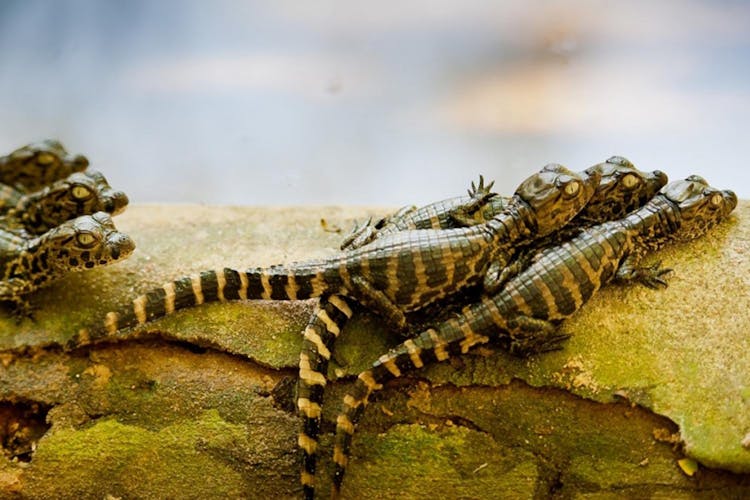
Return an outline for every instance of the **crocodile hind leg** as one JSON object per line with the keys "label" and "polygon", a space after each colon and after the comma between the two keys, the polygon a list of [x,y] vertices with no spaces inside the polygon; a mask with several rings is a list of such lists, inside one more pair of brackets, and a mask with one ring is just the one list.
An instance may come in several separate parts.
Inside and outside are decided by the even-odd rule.
{"label": "crocodile hind leg", "polygon": [[452,318],[442,323],[440,329],[430,328],[421,333],[406,340],[383,355],[374,362],[370,369],[359,374],[353,388],[344,396],[342,406],[336,421],[336,431],[333,454],[334,469],[331,498],[338,498],[350,457],[350,449],[356,425],[363,413],[371,395],[382,389],[385,383],[415,369],[420,369],[433,363],[445,361],[452,355],[466,354],[474,346],[486,343],[491,339],[480,331],[476,331],[470,321],[468,313],[464,310],[464,316]]}
{"label": "crocodile hind leg", "polygon": [[383,292],[373,287],[370,282],[360,276],[353,276],[351,280],[353,297],[364,306],[376,312],[386,322],[388,326],[398,332],[405,332],[407,329],[407,320],[403,311],[397,307],[389,297]]}
{"label": "crocodile hind leg", "polygon": [[560,332],[557,324],[549,321],[528,316],[519,315],[513,318],[508,321],[508,327],[510,338],[507,348],[514,355],[525,357],[540,353],[563,349],[561,344],[571,336]]}
{"label": "crocodile hind leg", "polygon": [[326,374],[334,342],[353,312],[345,299],[337,294],[320,299],[304,332],[300,355],[297,404],[302,421],[298,442],[302,457],[301,480],[305,499],[314,498],[314,481],[317,458],[317,449],[320,429],[323,394],[326,383]]}
{"label": "crocodile hind leg", "polygon": [[369,218],[360,226],[356,221],[354,226],[348,235],[346,235],[340,246],[341,251],[360,247],[375,238],[375,232],[376,230],[372,222],[372,218]]}
{"label": "crocodile hind leg", "polygon": [[417,207],[412,205],[402,207],[395,213],[380,219],[373,224],[371,217],[360,227],[357,223],[349,234],[345,237],[340,246],[340,250],[349,250],[361,247],[377,238],[379,230],[386,226],[393,225],[399,225],[413,213],[417,210]]}

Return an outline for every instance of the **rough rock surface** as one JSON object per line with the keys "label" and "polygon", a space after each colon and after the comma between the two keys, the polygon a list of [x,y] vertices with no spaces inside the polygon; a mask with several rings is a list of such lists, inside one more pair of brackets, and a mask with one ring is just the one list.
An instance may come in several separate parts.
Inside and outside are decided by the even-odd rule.
{"label": "rough rock surface", "polygon": [[[131,207],[116,223],[139,244],[130,260],[107,268],[75,274],[33,296],[37,320],[16,325],[7,312],[0,311],[0,349],[29,347],[24,355],[0,355],[0,498],[282,498],[298,496],[296,441],[297,421],[292,408],[300,334],[312,306],[309,302],[208,304],[156,322],[136,338],[65,352],[48,345],[63,341],[116,305],[154,285],[207,268],[248,267],[333,254],[342,235],[324,231],[319,219],[346,229],[369,210],[333,208],[248,208],[156,205]],[[343,492],[345,497],[499,498],[512,497],[608,498],[657,496],[680,498],[750,495],[750,202],[741,202],[734,218],[700,241],[671,248],[652,257],[675,269],[668,290],[653,291],[641,287],[607,288],[563,327],[573,335],[562,351],[524,360],[488,348],[414,374],[388,386],[368,408],[354,441],[354,454]],[[329,375],[341,379],[328,387],[325,431],[333,430],[332,419],[351,376],[400,339],[388,333],[374,316],[361,314],[344,330]],[[326,496],[331,434],[324,435],[320,491]]]}

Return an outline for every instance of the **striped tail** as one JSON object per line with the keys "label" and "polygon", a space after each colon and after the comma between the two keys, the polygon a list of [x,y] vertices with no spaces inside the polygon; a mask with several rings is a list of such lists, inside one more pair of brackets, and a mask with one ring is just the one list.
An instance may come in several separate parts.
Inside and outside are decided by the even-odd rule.
{"label": "striped tail", "polygon": [[186,276],[154,289],[134,299],[130,304],[117,310],[106,313],[103,323],[91,329],[83,329],[67,343],[66,348],[82,347],[103,339],[123,336],[125,329],[140,326],[178,311],[206,303],[239,300],[303,300],[339,291],[341,281],[337,266],[326,266],[320,260],[302,264],[251,269],[241,272],[227,267],[220,271],[208,270],[193,276]]}
{"label": "striped tail", "polygon": [[314,484],[321,417],[323,394],[326,383],[326,374],[334,343],[347,321],[352,315],[352,311],[345,299],[338,295],[322,298],[304,332],[300,356],[297,403],[302,422],[298,442],[302,457],[301,481],[306,499],[314,499]]}
{"label": "striped tail", "polygon": [[418,369],[433,362],[439,362],[448,359],[451,354],[464,354],[475,345],[489,342],[489,337],[476,333],[471,326],[472,311],[466,308],[463,316],[450,319],[441,324],[437,329],[428,329],[412,339],[408,339],[378,359],[369,370],[360,373],[351,391],[344,397],[342,409],[336,420],[336,431],[333,454],[335,469],[333,480],[331,498],[338,498],[349,458],[351,443],[356,425],[362,415],[371,395],[382,388],[385,383],[399,377],[405,372],[414,369]]}

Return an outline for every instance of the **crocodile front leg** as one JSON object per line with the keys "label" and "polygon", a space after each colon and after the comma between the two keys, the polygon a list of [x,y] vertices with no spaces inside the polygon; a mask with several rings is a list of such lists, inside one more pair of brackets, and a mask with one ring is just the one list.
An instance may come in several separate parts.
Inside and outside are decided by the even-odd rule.
{"label": "crocodile front leg", "polygon": [[668,283],[664,277],[668,274],[672,272],[672,268],[661,268],[661,261],[649,266],[642,266],[638,265],[639,259],[636,255],[631,255],[621,264],[616,273],[616,281],[623,283],[639,283],[649,288],[656,289],[660,287],[667,287]]}
{"label": "crocodile front leg", "polygon": [[480,175],[478,186],[472,180],[471,187],[467,192],[471,200],[467,203],[456,207],[450,211],[449,217],[456,225],[456,227],[469,227],[486,222],[482,219],[478,219],[475,215],[479,210],[483,209],[488,202],[499,195],[490,191],[494,184],[494,180],[485,187],[483,176]]}

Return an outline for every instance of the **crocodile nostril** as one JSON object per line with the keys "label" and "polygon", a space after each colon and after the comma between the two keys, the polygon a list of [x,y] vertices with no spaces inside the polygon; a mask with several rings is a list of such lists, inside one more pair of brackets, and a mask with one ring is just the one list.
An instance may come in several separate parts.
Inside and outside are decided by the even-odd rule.
{"label": "crocodile nostril", "polygon": [[729,208],[728,212],[730,212],[735,209],[738,203],[738,199],[736,195],[733,191],[729,190],[724,190],[723,192],[728,201],[728,204]]}
{"label": "crocodile nostril", "polygon": [[117,191],[112,195],[112,199],[114,204],[114,210],[113,214],[118,214],[124,210],[129,203],[129,198],[123,191]]}
{"label": "crocodile nostril", "polygon": [[117,234],[109,238],[108,243],[112,257],[116,259],[130,255],[136,248],[135,242],[127,235],[122,233],[117,233]]}
{"label": "crocodile nostril", "polygon": [[89,161],[86,156],[80,155],[76,155],[73,159],[72,163],[77,166],[80,170],[82,170],[86,169],[89,165]]}
{"label": "crocodile nostril", "polygon": [[666,185],[668,181],[668,177],[667,174],[659,170],[654,170],[652,173],[652,177],[656,180],[660,187]]}

